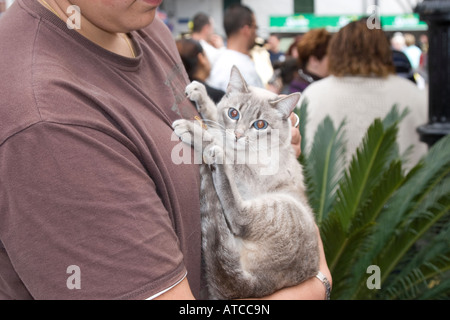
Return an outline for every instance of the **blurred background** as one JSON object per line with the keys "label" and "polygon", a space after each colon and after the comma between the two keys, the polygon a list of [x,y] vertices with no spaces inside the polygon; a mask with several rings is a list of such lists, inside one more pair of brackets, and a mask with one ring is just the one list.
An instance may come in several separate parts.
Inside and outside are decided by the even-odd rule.
{"label": "blurred background", "polygon": [[337,30],[350,21],[373,14],[375,7],[382,21],[383,29],[389,32],[402,31],[412,32],[418,35],[427,29],[426,23],[420,21],[418,15],[413,13],[414,9],[421,0],[292,0],[168,0],[164,0],[161,9],[172,29],[174,35],[189,33],[189,23],[194,15],[200,11],[207,13],[214,19],[216,31],[221,36],[225,36],[223,29],[223,15],[225,8],[234,3],[240,3],[249,7],[254,11],[259,28],[258,35],[264,39],[274,33],[281,35],[281,49],[285,51],[295,35],[305,33],[311,29],[323,27],[332,32]]}

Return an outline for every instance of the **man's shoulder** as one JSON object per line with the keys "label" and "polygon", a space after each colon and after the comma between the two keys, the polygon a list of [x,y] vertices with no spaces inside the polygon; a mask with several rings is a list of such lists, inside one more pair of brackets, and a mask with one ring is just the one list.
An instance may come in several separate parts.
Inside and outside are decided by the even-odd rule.
{"label": "man's shoulder", "polygon": [[212,69],[210,78],[218,78],[225,79],[226,83],[228,83],[229,78],[232,67],[236,66],[243,75],[243,76],[248,78],[252,77],[256,74],[256,70],[253,61],[249,56],[234,50],[227,49],[222,51]]}
{"label": "man's shoulder", "polygon": [[[220,52],[218,56],[217,61],[220,64],[237,64],[241,63],[244,64],[250,62],[248,61],[252,61],[250,57],[237,51],[229,49],[222,49],[224,50],[220,50]],[[213,66],[216,67],[216,64]],[[220,67],[220,65],[217,66]]]}
{"label": "man's shoulder", "polygon": [[15,105],[11,104],[9,108],[7,105],[1,104],[0,107],[0,146],[11,137],[20,132],[37,123],[41,121],[40,117],[38,112],[32,108],[29,108],[25,106]]}
{"label": "man's shoulder", "polygon": [[10,66],[4,65],[4,68],[1,68],[4,78],[0,82],[0,90],[2,96],[0,100],[0,145],[11,136],[33,124],[41,120],[39,112],[37,108],[35,97],[33,93],[32,83],[31,66],[27,67],[25,64],[21,65],[16,65],[15,63]]}
{"label": "man's shoulder", "polygon": [[213,87],[222,90],[226,90],[226,87],[229,80],[230,74],[232,67],[235,63],[235,60],[231,58],[233,54],[230,49],[226,49],[221,52],[213,66],[209,77],[208,84]]}
{"label": "man's shoulder", "polygon": [[[42,120],[41,119],[36,104],[33,88],[33,66],[35,54],[35,47],[36,39],[39,34],[41,20],[29,7],[30,1],[24,2],[20,2],[16,1],[0,19],[0,69],[2,74],[0,84],[1,99],[0,100],[0,146],[11,136]],[[52,71],[47,70],[48,74]]]}

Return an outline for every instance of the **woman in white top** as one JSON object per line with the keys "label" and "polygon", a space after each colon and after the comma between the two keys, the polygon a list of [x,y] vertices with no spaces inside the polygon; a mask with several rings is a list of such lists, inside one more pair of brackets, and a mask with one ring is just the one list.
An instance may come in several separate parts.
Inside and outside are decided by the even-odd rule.
{"label": "woman in white top", "polygon": [[351,23],[341,29],[331,40],[328,50],[330,76],[324,79],[311,84],[303,93],[301,102],[308,100],[308,120],[306,128],[306,138],[310,146],[317,127],[326,116],[330,116],[336,127],[346,118],[347,159],[349,160],[361,143],[366,131],[375,118],[384,118],[395,103],[401,111],[408,107],[410,112],[399,125],[398,143],[402,154],[409,146],[413,145],[413,150],[409,157],[410,161],[409,165],[415,164],[427,150],[427,145],[420,141],[416,128],[427,122],[427,96],[425,91],[421,91],[410,81],[396,76],[388,39],[381,29],[369,29],[365,20],[359,20]]}

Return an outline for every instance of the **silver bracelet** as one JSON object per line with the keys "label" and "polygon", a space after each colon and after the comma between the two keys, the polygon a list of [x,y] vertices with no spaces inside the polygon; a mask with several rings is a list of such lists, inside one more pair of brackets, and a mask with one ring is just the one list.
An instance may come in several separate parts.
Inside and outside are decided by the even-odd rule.
{"label": "silver bracelet", "polygon": [[325,287],[326,291],[326,296],[325,300],[330,300],[331,290],[331,285],[329,281],[324,274],[320,271],[319,270],[315,278],[317,278],[322,282]]}

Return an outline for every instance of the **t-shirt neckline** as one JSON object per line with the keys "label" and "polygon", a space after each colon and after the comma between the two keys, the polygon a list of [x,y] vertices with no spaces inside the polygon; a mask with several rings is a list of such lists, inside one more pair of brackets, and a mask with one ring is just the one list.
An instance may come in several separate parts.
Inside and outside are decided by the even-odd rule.
{"label": "t-shirt neckline", "polygon": [[105,49],[87,38],[75,30],[68,28],[67,24],[54,14],[43,6],[36,0],[19,0],[22,4],[46,22],[50,23],[79,43],[85,48],[100,57],[119,67],[131,68],[132,69],[136,68],[140,65],[142,58],[142,50],[140,44],[136,38],[136,32],[132,32],[128,34],[133,45],[136,56],[135,58],[131,58],[120,55]]}

